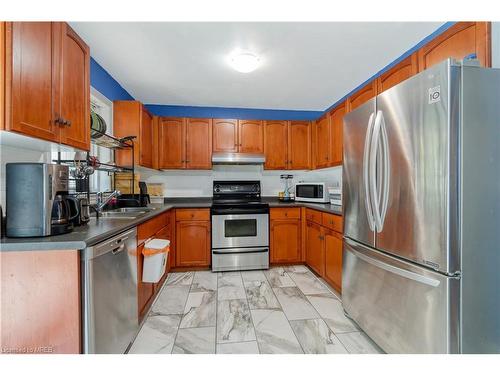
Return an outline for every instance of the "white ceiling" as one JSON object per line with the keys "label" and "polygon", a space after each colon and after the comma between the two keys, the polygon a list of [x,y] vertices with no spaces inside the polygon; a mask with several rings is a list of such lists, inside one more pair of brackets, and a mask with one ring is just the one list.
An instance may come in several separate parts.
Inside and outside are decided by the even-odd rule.
{"label": "white ceiling", "polygon": [[[176,23],[72,22],[72,26],[90,46],[92,56],[135,98],[147,104],[156,104],[306,110],[324,110],[347,93],[415,45],[442,25],[436,22],[414,23],[377,22],[287,23]],[[261,66],[254,72],[247,74],[236,72],[228,66],[226,56],[238,48],[246,49],[258,54],[262,61]]]}

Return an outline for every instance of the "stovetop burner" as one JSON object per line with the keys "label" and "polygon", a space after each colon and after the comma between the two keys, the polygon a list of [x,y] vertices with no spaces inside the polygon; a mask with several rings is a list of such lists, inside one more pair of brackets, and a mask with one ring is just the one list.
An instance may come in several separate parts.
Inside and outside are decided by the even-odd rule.
{"label": "stovetop burner", "polygon": [[249,210],[253,211],[257,210],[261,212],[269,210],[269,204],[261,202],[261,190],[260,181],[213,181],[213,197],[212,212],[219,212],[240,211]]}

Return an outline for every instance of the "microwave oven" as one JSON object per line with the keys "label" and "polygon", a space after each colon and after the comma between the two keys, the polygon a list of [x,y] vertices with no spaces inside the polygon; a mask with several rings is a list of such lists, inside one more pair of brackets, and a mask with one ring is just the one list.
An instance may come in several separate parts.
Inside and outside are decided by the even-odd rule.
{"label": "microwave oven", "polygon": [[300,182],[295,185],[295,200],[298,201],[310,202],[321,203],[328,203],[329,201],[328,188],[325,182]]}

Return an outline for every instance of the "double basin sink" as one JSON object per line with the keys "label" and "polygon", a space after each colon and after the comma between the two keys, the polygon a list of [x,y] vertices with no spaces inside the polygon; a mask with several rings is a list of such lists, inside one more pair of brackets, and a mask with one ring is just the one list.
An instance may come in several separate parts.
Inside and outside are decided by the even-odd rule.
{"label": "double basin sink", "polygon": [[134,219],[156,209],[157,208],[151,207],[128,207],[124,208],[120,208],[112,210],[104,211],[99,214],[99,219]]}

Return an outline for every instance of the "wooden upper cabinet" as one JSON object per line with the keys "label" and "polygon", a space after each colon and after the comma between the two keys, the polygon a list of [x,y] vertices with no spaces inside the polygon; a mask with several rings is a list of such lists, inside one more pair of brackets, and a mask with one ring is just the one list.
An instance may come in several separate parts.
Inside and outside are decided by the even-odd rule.
{"label": "wooden upper cabinet", "polygon": [[348,107],[348,111],[352,111],[370,99],[377,95],[377,80],[373,80],[362,88],[357,91],[347,99]]}
{"label": "wooden upper cabinet", "polygon": [[213,152],[238,152],[238,121],[234,119],[213,119]]}
{"label": "wooden upper cabinet", "polygon": [[0,130],[5,130],[5,71],[4,67],[5,59],[5,43],[6,21],[0,21]]}
{"label": "wooden upper cabinet", "polygon": [[264,153],[264,132],[263,125],[262,121],[256,120],[238,120],[238,131],[239,147],[238,151],[241,153]]}
{"label": "wooden upper cabinet", "polygon": [[61,128],[61,143],[81,149],[90,150],[90,52],[89,48],[83,41],[65,22],[59,26],[62,27],[61,54],[61,70],[59,87],[60,91],[59,95],[60,101],[60,113],[62,117],[66,122]]}
{"label": "wooden upper cabinet", "polygon": [[264,150],[266,157],[266,161],[264,167],[266,169],[287,169],[289,166],[289,157],[287,144],[288,138],[288,121],[264,121]]}
{"label": "wooden upper cabinet", "polygon": [[476,54],[482,66],[487,67],[491,67],[491,33],[490,28],[491,26],[489,22],[458,22],[443,33],[428,43],[418,51],[418,70],[422,71],[433,65],[451,57],[460,60],[471,54]]}
{"label": "wooden upper cabinet", "polygon": [[333,166],[341,165],[343,160],[343,119],[346,112],[346,103],[344,102],[332,110],[329,115],[330,119],[330,129],[331,136],[330,140],[331,154],[331,159],[329,164]]}
{"label": "wooden upper cabinet", "polygon": [[57,24],[49,22],[7,22],[6,27],[6,83],[11,82],[10,87],[6,86],[6,129],[11,130],[35,137],[55,142],[59,142],[59,126],[55,123],[54,103],[57,81],[58,55],[53,43],[57,36]]}
{"label": "wooden upper cabinet", "polygon": [[153,168],[154,149],[153,144],[153,135],[154,131],[153,126],[153,116],[143,107],[141,112],[140,135],[140,143],[139,164],[149,168]]}
{"label": "wooden upper cabinet", "polygon": [[328,167],[330,158],[330,133],[329,120],[328,116],[323,116],[315,122],[315,167],[318,168]]}
{"label": "wooden upper cabinet", "polygon": [[42,139],[61,143],[85,150],[90,149],[90,77],[89,73],[90,59],[89,47],[82,40],[65,22],[9,22],[3,25],[5,33],[5,123],[5,129]]}
{"label": "wooden upper cabinet", "polygon": [[414,53],[403,60],[386,72],[377,78],[377,93],[379,94],[394,86],[418,73],[417,53]]}
{"label": "wooden upper cabinet", "polygon": [[[136,165],[148,168],[153,168],[153,123],[151,115],[140,101],[114,101],[113,106],[113,129],[114,135],[118,137],[135,136],[134,145],[134,161]],[[118,165],[123,165],[128,166],[132,165],[132,154],[130,150],[120,150],[116,152],[116,161]]]}
{"label": "wooden upper cabinet", "polygon": [[202,119],[188,118],[186,121],[186,161],[185,166],[189,169],[211,169],[212,165],[211,158],[212,160],[212,119]]}
{"label": "wooden upper cabinet", "polygon": [[290,121],[288,135],[288,169],[298,170],[303,169],[311,169],[311,123],[308,121]]}
{"label": "wooden upper cabinet", "polygon": [[158,132],[159,136],[158,141],[159,142],[158,149],[158,165],[160,169],[182,169],[185,165],[185,118],[161,117],[158,121]]}

